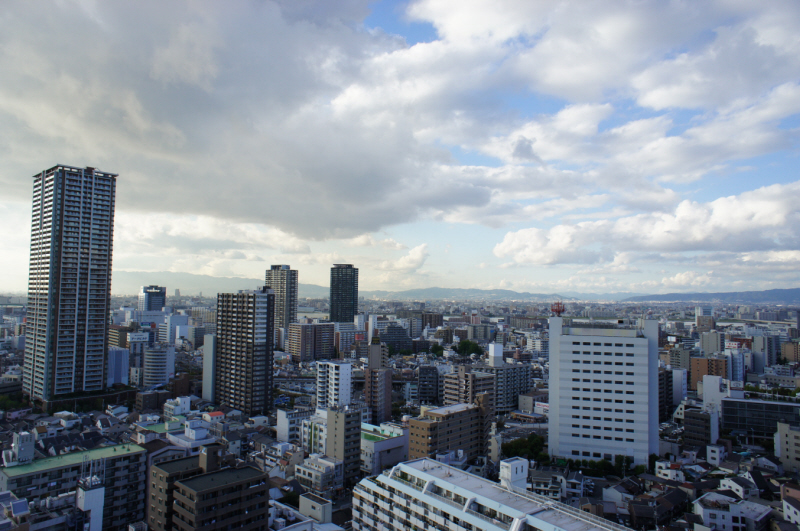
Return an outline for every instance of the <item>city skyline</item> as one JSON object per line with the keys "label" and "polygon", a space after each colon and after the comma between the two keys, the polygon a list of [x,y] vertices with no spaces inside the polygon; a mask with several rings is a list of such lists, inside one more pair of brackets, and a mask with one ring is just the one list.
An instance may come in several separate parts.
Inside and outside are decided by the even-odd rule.
{"label": "city skyline", "polygon": [[[326,285],[331,263],[356,263],[363,291],[433,287],[502,288],[522,292],[649,293],[757,290],[800,286],[800,234],[796,153],[800,104],[800,60],[793,37],[800,28],[800,7],[794,3],[621,4],[476,2],[454,5],[439,0],[346,3],[246,2],[233,8],[212,3],[156,4],[13,3],[3,24],[0,97],[1,213],[10,227],[28,227],[31,214],[30,175],[59,163],[115,169],[120,175],[115,228],[115,271],[186,272],[222,277],[262,278],[269,264],[292,264],[309,284]],[[0,292],[25,292],[30,233],[13,230],[0,244]]]}

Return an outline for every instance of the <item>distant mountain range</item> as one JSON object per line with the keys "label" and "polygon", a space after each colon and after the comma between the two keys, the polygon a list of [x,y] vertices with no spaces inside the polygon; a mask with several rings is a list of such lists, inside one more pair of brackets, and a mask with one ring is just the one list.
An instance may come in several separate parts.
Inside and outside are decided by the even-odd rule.
{"label": "distant mountain range", "polygon": [[[486,290],[466,288],[450,288],[432,287],[399,291],[361,290],[359,294],[366,298],[390,299],[415,301],[436,300],[511,300],[544,303],[560,300],[568,301],[674,302],[764,303],[787,304],[800,304],[800,288],[721,293],[675,293],[659,295],[645,295],[633,293],[606,293],[596,294],[573,292],[563,292],[559,294],[530,293],[499,289]],[[114,295],[136,294],[142,285],[154,284],[166,286],[168,295],[172,295],[176,287],[185,295],[195,295],[201,292],[208,296],[213,296],[219,292],[229,292],[245,289],[252,289],[263,284],[263,278],[218,277],[188,273],[162,272],[155,273],[116,271],[113,274],[112,291]],[[303,298],[324,298],[329,296],[329,287],[300,283],[299,296]]]}
{"label": "distant mountain range", "polygon": [[[185,295],[195,295],[202,292],[208,297],[220,292],[229,292],[244,289],[252,289],[263,284],[263,279],[232,277],[217,277],[187,273],[165,272],[142,272],[114,271],[112,279],[112,291],[114,295],[137,294],[141,286],[152,284],[166,286],[168,296],[173,294],[176,287]],[[553,294],[534,294],[525,292],[521,293],[509,290],[488,290],[433,287],[435,288],[414,289],[403,291],[361,290],[358,295],[368,298],[390,298],[398,300],[415,300],[419,301],[440,299],[449,300],[521,300],[535,302],[548,302],[557,299],[577,301],[577,297],[564,297]],[[329,296],[329,287],[299,283],[299,297],[310,298],[323,298]]]}
{"label": "distant mountain range", "polygon": [[657,295],[644,295],[626,298],[623,302],[714,302],[731,304],[736,303],[766,303],[791,305],[800,303],[800,287],[790,289],[776,289],[760,291],[702,293],[676,293]]}

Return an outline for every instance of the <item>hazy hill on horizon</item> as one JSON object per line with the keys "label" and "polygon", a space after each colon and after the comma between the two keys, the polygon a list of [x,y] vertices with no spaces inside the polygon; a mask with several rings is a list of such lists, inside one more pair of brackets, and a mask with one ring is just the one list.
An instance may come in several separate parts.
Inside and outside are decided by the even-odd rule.
{"label": "hazy hill on horizon", "polygon": [[[398,300],[514,300],[545,303],[560,299],[566,301],[610,301],[635,303],[640,302],[695,302],[800,304],[800,288],[737,292],[691,293],[676,293],[647,295],[628,293],[601,293],[593,294],[574,292],[564,292],[557,294],[531,293],[500,289],[454,288],[431,287],[398,291],[378,290],[361,290],[360,295],[366,298],[390,298]],[[243,289],[253,289],[263,284],[263,278],[222,277],[174,272],[148,272],[114,271],[112,278],[112,295],[135,295],[141,286],[152,284],[166,286],[170,296],[177,287],[185,295],[196,295],[201,292],[209,297],[221,292],[231,292]],[[329,287],[299,283],[299,296],[305,298],[325,298],[329,296]]]}

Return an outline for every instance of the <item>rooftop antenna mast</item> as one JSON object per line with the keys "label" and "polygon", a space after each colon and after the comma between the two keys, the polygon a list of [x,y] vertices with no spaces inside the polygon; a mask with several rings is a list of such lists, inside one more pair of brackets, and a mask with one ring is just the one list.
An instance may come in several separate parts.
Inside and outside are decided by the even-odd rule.
{"label": "rooftop antenna mast", "polygon": [[565,310],[565,306],[561,300],[558,300],[552,304],[551,307],[551,311],[558,317],[559,317],[563,314]]}

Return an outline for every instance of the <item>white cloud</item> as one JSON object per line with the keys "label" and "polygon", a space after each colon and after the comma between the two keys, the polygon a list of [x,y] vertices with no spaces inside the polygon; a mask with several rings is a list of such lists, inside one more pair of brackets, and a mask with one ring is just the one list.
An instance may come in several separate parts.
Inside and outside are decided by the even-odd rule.
{"label": "white cloud", "polygon": [[502,241],[495,246],[494,254],[499,257],[511,257],[515,264],[592,263],[607,260],[612,251],[644,252],[734,251],[743,252],[770,250],[796,249],[800,243],[800,207],[794,199],[800,191],[800,181],[786,185],[772,185],[738,195],[722,198],[706,203],[683,201],[670,213],[637,214],[616,219],[583,222],[572,225],[558,225],[547,230],[530,228],[507,233]]}
{"label": "white cloud", "polygon": [[422,267],[429,255],[427,244],[421,244],[411,249],[405,256],[392,260],[386,260],[376,267],[381,270],[408,273],[413,273]]}
{"label": "white cloud", "polygon": [[359,247],[381,247],[386,249],[403,250],[408,247],[391,238],[386,238],[379,240],[370,234],[363,234],[354,238],[343,240],[343,243],[348,246]]}

